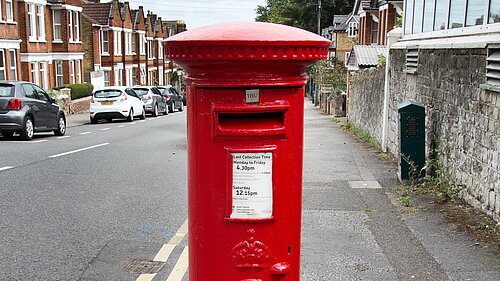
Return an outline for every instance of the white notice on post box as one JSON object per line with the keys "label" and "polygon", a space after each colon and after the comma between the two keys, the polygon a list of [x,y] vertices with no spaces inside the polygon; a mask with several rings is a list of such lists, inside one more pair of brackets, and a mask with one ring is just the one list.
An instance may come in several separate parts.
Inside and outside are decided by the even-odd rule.
{"label": "white notice on post box", "polygon": [[272,181],[272,153],[232,153],[233,160],[232,193],[232,209],[231,218],[268,218],[272,217],[273,198]]}

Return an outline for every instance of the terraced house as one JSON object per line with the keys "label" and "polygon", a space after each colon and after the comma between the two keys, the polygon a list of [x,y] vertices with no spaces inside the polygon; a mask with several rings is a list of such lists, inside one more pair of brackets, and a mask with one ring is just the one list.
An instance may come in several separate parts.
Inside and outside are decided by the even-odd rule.
{"label": "terraced house", "polygon": [[[104,86],[115,85],[163,85],[168,81],[172,72],[169,62],[165,60],[162,43],[168,34],[161,18],[150,11],[145,16],[142,5],[137,9],[130,9],[129,3],[116,0],[100,4],[98,0],[88,1],[83,6],[83,17],[82,24],[84,31],[82,35],[86,57],[84,63],[85,81],[92,82],[92,73],[100,72],[104,77]],[[186,27],[177,29],[184,31]]]}
{"label": "terraced house", "polygon": [[19,53],[21,42],[19,35],[18,23],[19,19],[19,14],[15,12],[18,4],[17,1],[11,0],[0,0],[0,80],[15,80],[20,77],[19,58]]}

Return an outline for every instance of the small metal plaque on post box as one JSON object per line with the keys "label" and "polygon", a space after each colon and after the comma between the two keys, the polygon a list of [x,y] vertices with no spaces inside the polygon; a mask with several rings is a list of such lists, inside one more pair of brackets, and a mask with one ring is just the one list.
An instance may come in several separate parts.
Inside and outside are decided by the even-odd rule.
{"label": "small metal plaque on post box", "polygon": [[259,103],[260,90],[258,89],[253,89],[249,90],[245,90],[246,98],[246,103],[249,104]]}

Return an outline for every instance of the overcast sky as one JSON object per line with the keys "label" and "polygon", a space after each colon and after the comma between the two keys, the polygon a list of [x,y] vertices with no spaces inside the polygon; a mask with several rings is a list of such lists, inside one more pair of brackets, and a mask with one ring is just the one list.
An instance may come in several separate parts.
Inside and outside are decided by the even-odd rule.
{"label": "overcast sky", "polygon": [[192,29],[203,26],[217,23],[228,22],[253,22],[256,16],[255,10],[258,5],[264,5],[267,0],[187,0],[183,1],[175,0],[128,0],[132,9],[137,9],[140,5],[144,7],[145,13],[149,10],[153,11],[164,20],[173,20],[180,19],[185,21],[188,29]]}

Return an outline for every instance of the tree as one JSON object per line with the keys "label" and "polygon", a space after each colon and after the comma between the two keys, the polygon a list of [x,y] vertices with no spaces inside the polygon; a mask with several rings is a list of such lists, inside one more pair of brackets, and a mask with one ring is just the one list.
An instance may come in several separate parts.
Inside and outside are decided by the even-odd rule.
{"label": "tree", "polygon": [[[300,28],[313,32],[317,32],[317,8],[318,0],[268,0],[265,6],[258,5],[257,10],[257,14],[256,21],[265,22],[269,22],[283,24]],[[322,0],[321,23],[321,27],[326,27],[332,25],[333,14],[342,15],[348,14],[352,11],[353,1],[347,0]]]}

